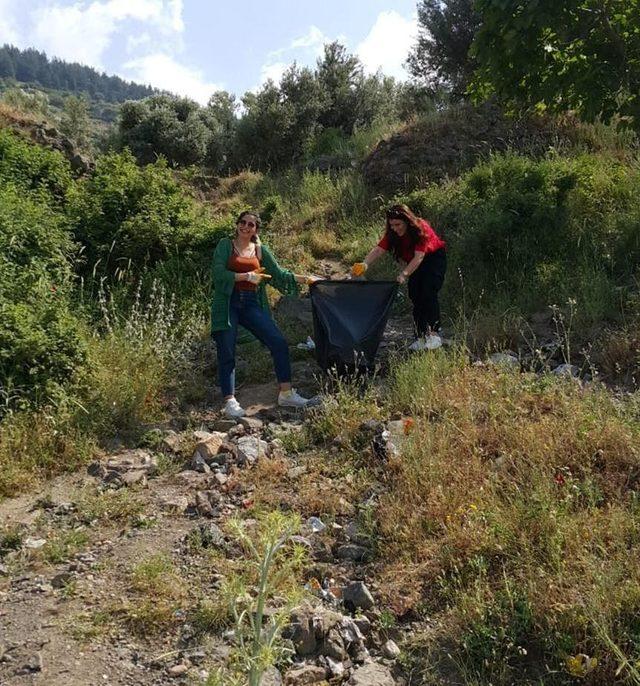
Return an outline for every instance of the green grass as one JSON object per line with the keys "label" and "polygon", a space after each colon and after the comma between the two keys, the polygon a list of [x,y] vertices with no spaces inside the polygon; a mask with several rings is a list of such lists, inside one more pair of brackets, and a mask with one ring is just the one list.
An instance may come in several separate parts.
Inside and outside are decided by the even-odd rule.
{"label": "green grass", "polygon": [[[400,617],[409,609],[431,620],[432,631],[409,640],[406,659],[419,684],[438,684],[447,673],[463,684],[570,684],[573,670],[585,669],[586,683],[638,683],[635,664],[640,660],[637,617],[640,612],[640,512],[634,476],[640,467],[640,425],[636,398],[616,399],[601,385],[587,390],[571,380],[470,366],[464,350],[417,355],[394,366],[386,392],[376,398],[340,389],[324,411],[312,420],[316,445],[344,433],[340,455],[355,466],[365,464],[370,445],[359,437],[358,418],[402,413],[414,422],[396,457],[369,462],[368,467],[385,486],[365,524],[377,552],[376,571],[383,607]],[[579,653],[594,659],[580,667]]]}

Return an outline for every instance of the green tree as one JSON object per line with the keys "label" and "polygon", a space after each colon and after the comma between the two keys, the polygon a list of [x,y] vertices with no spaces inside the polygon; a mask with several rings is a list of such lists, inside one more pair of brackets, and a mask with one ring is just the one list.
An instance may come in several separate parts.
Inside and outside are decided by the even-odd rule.
{"label": "green tree", "polygon": [[122,145],[130,148],[140,163],[147,164],[153,162],[160,155],[164,156],[171,164],[178,165],[200,164],[204,161],[213,133],[207,126],[207,118],[203,109],[195,102],[187,98],[178,98],[167,95],[160,95],[136,102],[125,102],[121,108],[118,127]]}
{"label": "green tree", "polygon": [[479,14],[474,8],[475,0],[421,0],[418,4],[418,38],[408,58],[407,62],[410,72],[418,81],[434,92],[444,88],[459,97],[465,93],[476,66],[475,60],[469,53],[480,22]]}
{"label": "green tree", "polygon": [[640,125],[640,100],[640,7],[637,0],[478,0],[475,6],[483,19],[472,48],[479,65],[474,82],[474,91],[477,97],[496,95],[507,103],[557,111],[574,110],[589,121],[601,117],[605,122],[618,114],[629,118],[637,129]]}
{"label": "green tree", "polygon": [[358,108],[357,98],[358,94],[358,86],[363,78],[363,72],[362,65],[357,57],[349,54],[344,46],[337,41],[324,46],[324,55],[318,61],[316,74],[326,100],[326,105],[320,116],[320,123],[323,127],[340,129],[348,134],[352,133],[358,118],[357,112]]}
{"label": "green tree", "polygon": [[64,109],[60,127],[62,132],[74,141],[78,146],[83,147],[87,146],[90,129],[89,107],[87,102],[83,97],[69,96],[64,103]]}

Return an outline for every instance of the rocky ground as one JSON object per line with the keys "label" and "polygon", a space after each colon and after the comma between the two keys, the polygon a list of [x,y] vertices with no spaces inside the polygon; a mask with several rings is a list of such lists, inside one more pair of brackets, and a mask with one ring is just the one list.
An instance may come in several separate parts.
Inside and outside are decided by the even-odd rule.
{"label": "rocky ground", "polygon": [[[200,683],[228,659],[234,640],[225,628],[203,632],[193,625],[194,609],[202,599],[215,596],[225,558],[239,555],[225,528],[225,522],[238,513],[250,518],[253,507],[264,506],[299,512],[303,522],[300,539],[309,551],[305,580],[306,598],[292,613],[284,634],[296,652],[289,667],[270,671],[263,684],[349,683],[385,686],[404,682],[394,672],[400,633],[384,626],[384,614],[368,571],[372,554],[370,540],[357,528],[358,493],[351,476],[339,482],[318,468],[317,456],[288,453],[286,446],[303,427],[304,413],[275,408],[273,383],[243,387],[238,395],[249,415],[238,422],[222,419],[215,410],[153,428],[145,448],[127,449],[116,446],[81,473],[60,477],[37,492],[0,503],[0,683],[4,686],[77,686]],[[296,363],[300,388],[309,394],[319,390],[312,363]],[[383,349],[392,350],[404,337],[404,320],[390,323]],[[384,427],[374,423],[368,430],[381,436]]]}
{"label": "rocky ground", "polygon": [[[295,652],[286,669],[270,671],[262,683],[294,686],[321,683],[379,686],[408,683],[397,663],[404,638],[417,629],[406,616],[400,625],[393,619],[404,614],[402,597],[393,599],[375,584],[376,572],[372,539],[362,527],[362,516],[384,486],[383,480],[360,483],[355,475],[332,463],[331,451],[321,455],[292,449],[305,421],[304,413],[276,408],[274,386],[270,383],[242,387],[238,396],[249,415],[238,422],[222,419],[214,409],[151,428],[144,447],[130,450],[116,444],[83,472],[59,478],[37,492],[0,503],[0,683],[4,686],[64,686],[202,684],[229,659],[234,643],[227,626],[202,621],[198,608],[215,596],[225,573],[225,561],[242,557],[225,524],[238,513],[250,521],[255,508],[299,513],[303,524],[299,539],[309,551],[303,585],[306,597],[291,614],[283,635]],[[362,426],[364,441],[374,456],[392,450],[406,428],[401,417],[384,422],[371,421]],[[390,321],[380,350],[383,361],[405,346],[410,322],[403,316]],[[311,359],[294,363],[301,391],[311,394],[320,390]],[[508,353],[496,353],[488,362],[519,366],[521,359]],[[289,313],[307,325],[308,312]],[[574,375],[574,368],[557,371]]]}

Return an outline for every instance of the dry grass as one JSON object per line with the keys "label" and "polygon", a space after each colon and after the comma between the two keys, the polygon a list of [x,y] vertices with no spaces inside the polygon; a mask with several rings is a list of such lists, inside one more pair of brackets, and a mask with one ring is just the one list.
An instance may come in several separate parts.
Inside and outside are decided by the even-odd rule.
{"label": "dry grass", "polygon": [[85,463],[91,456],[93,449],[92,441],[76,427],[72,415],[61,405],[58,409],[46,408],[38,412],[23,412],[3,419],[0,434],[0,499],[34,488],[41,482],[61,472],[75,470]]}
{"label": "dry grass", "polygon": [[[438,630],[427,639],[431,646],[447,645],[455,668],[467,683],[513,684],[555,673],[543,683],[565,683],[564,658],[581,652],[598,658],[598,667],[585,677],[589,683],[615,683],[617,669],[627,679],[633,672],[619,657],[626,654],[632,662],[638,660],[637,617],[640,610],[640,516],[636,492],[640,475],[640,428],[604,388],[585,389],[573,382],[469,366],[461,359],[435,355],[399,367],[392,393],[393,403],[412,413],[416,421],[415,439],[406,443],[402,456],[388,465],[395,475],[378,509],[379,548],[386,562],[384,584],[391,605],[401,595],[407,597],[401,611],[411,606],[437,620]],[[424,683],[439,683],[434,670]]]}

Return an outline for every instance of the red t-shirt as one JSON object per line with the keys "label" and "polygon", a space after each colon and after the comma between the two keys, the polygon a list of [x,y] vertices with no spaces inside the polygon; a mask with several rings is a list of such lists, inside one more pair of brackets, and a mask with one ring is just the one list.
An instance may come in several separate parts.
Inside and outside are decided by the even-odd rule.
{"label": "red t-shirt", "polygon": [[[427,221],[421,219],[420,222],[423,234],[414,246],[408,232],[399,238],[400,255],[402,260],[408,264],[415,256],[415,252],[421,252],[428,254],[435,252],[442,248],[446,248],[446,242],[439,237]],[[377,246],[386,251],[390,250],[390,245],[387,233],[386,233],[379,242]]]}

